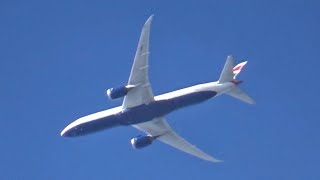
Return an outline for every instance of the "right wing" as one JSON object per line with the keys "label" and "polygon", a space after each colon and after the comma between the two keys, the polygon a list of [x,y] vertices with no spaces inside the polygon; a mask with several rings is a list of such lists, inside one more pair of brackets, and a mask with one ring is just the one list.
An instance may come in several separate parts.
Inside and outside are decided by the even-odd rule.
{"label": "right wing", "polygon": [[158,136],[156,139],[175,148],[187,153],[195,156],[202,159],[213,162],[221,162],[221,161],[207,154],[188,142],[173,131],[167,122],[164,118],[156,118],[151,121],[146,122],[134,125],[133,126],[138,129],[144,132],[153,136]]}
{"label": "right wing", "polygon": [[128,92],[123,101],[122,108],[129,108],[143,104],[147,104],[154,100],[154,98],[149,80],[148,75],[148,67],[149,47],[149,43],[150,29],[151,23],[153,16],[150,16],[144,25],[141,33],[140,38],[135,56],[128,83],[128,85],[136,86]]}

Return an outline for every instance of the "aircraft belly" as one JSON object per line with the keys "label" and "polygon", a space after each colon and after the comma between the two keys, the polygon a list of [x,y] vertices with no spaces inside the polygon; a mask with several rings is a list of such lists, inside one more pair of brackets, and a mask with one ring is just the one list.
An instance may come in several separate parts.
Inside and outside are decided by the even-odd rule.
{"label": "aircraft belly", "polygon": [[120,125],[120,124],[116,116],[114,115],[99,119],[93,121],[90,121],[86,123],[80,124],[73,129],[73,133],[75,133],[75,136],[80,136],[96,132],[107,129],[115,127]]}
{"label": "aircraft belly", "polygon": [[131,125],[146,122],[158,117],[162,117],[170,113],[175,110],[188,106],[202,102],[211,98],[217,94],[216,92],[212,91],[202,91],[198,92],[192,93],[169,99],[163,100],[154,101],[146,105],[147,104],[140,105],[132,108],[126,109],[116,114],[84,123],[77,126],[73,128],[73,130],[69,132],[71,136],[80,136],[99,131],[115,127],[121,125]]}
{"label": "aircraft belly", "polygon": [[149,121],[155,118],[164,116],[170,113],[175,110],[188,106],[202,102],[209,99],[213,97],[217,94],[217,92],[211,91],[200,91],[202,92],[197,92],[177,97],[170,99],[154,101],[147,105],[144,104],[142,105],[127,109],[120,113],[119,114],[118,119],[119,117],[119,122],[123,125],[129,125],[136,124]]}
{"label": "aircraft belly", "polygon": [[129,125],[136,124],[152,120],[154,118],[163,116],[169,113],[174,110],[174,106],[173,106],[172,102],[166,101],[154,101],[147,105],[142,105],[127,109],[123,111],[121,115],[119,115],[120,121],[123,125]]}
{"label": "aircraft belly", "polygon": [[175,107],[175,109],[177,109],[185,107],[196,104],[200,103],[209,99],[213,97],[218,93],[214,91],[199,91],[201,92],[196,92],[181,96],[176,97],[171,99],[171,102],[172,100]]}

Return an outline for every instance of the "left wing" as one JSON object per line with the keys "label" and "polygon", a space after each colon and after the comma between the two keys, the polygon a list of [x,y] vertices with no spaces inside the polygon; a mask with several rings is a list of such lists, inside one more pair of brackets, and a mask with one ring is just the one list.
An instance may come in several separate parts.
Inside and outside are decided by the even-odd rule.
{"label": "left wing", "polygon": [[154,100],[154,98],[151,87],[149,82],[148,73],[148,65],[149,47],[149,43],[150,27],[153,16],[152,17],[151,15],[145,23],[143,27],[138,45],[130,75],[129,79],[128,84],[134,86],[134,88],[128,92],[124,99],[122,106],[124,109],[132,107],[143,104],[147,104]]}
{"label": "left wing", "polygon": [[187,153],[195,156],[202,159],[213,162],[221,162],[221,161],[207,154],[188,142],[173,131],[167,122],[164,118],[156,118],[151,121],[146,122],[134,125],[133,126],[138,129],[144,132],[153,136],[160,136],[157,139],[171,146]]}

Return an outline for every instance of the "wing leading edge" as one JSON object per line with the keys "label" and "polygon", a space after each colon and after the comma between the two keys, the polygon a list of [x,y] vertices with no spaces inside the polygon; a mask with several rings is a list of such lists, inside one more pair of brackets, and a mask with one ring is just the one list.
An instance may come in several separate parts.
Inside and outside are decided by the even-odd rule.
{"label": "wing leading edge", "polygon": [[216,159],[213,157],[207,154],[195,146],[191,144],[174,132],[167,122],[164,118],[156,118],[151,121],[133,125],[136,128],[144,132],[153,136],[160,136],[156,139],[175,148],[192,155],[202,159],[205,160],[213,162],[223,162],[220,160]]}
{"label": "wing leading edge", "polygon": [[148,61],[149,53],[149,42],[150,30],[151,22],[154,16],[150,16],[143,26],[139,41],[134,60],[130,75],[128,82],[128,85],[132,85],[135,87],[125,96],[122,107],[125,109],[143,104],[147,104],[153,101],[154,97],[149,80],[148,73],[149,65]]}

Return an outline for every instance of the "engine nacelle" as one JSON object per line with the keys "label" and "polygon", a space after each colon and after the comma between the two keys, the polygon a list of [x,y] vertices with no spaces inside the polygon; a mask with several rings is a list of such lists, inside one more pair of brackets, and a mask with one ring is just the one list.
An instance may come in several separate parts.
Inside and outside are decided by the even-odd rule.
{"label": "engine nacelle", "polygon": [[111,100],[120,98],[125,96],[125,94],[126,96],[128,92],[136,86],[130,85],[126,85],[128,86],[123,86],[116,88],[111,88],[107,90],[107,95]]}
{"label": "engine nacelle", "polygon": [[152,142],[152,141],[156,138],[150,135],[144,136],[140,135],[134,138],[132,138],[130,142],[131,142],[132,146],[134,149],[138,149],[143,148],[151,144]]}

